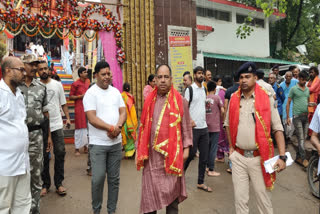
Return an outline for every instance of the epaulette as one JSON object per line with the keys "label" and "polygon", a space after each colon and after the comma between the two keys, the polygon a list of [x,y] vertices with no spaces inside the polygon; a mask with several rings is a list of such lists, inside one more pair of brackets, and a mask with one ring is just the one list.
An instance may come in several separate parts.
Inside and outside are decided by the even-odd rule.
{"label": "epaulette", "polygon": [[263,87],[259,85],[259,86],[270,98],[271,94],[270,92],[269,92]]}

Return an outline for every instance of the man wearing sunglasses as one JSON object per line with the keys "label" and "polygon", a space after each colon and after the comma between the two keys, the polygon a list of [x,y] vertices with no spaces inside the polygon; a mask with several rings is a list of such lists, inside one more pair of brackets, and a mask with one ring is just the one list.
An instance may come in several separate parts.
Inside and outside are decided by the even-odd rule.
{"label": "man wearing sunglasses", "polygon": [[26,73],[24,65],[19,58],[11,56],[3,59],[1,65],[1,69],[3,78],[0,82],[0,188],[0,213],[7,213],[14,214],[29,213],[31,205],[30,182],[30,173],[28,147],[29,143],[28,138],[28,129],[25,123],[26,113],[24,99],[20,89],[17,87],[24,82]]}
{"label": "man wearing sunglasses", "polygon": [[[21,61],[24,63],[26,74],[25,82],[19,87],[24,97],[27,115],[26,122],[28,127],[29,135],[29,154],[30,164],[31,186],[32,204],[30,214],[40,214],[40,195],[42,187],[41,173],[43,166],[43,133],[42,128],[44,124],[47,124],[47,129],[49,124],[45,122],[49,117],[48,109],[47,94],[46,86],[38,80],[36,78],[37,67],[39,62],[39,60],[35,55],[31,54],[26,54],[21,57]],[[48,139],[48,148],[45,149],[50,149],[52,143],[50,131],[49,134]]]}

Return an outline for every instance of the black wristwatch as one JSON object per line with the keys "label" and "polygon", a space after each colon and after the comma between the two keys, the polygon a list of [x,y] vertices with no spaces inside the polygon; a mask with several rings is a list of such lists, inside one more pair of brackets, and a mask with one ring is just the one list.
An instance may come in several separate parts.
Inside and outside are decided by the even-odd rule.
{"label": "black wristwatch", "polygon": [[287,157],[286,155],[281,156],[281,155],[278,157],[286,163]]}

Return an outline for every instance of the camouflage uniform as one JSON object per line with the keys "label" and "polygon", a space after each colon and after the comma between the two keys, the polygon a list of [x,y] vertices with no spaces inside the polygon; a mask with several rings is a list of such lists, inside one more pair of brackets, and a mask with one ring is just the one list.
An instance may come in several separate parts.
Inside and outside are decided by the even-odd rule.
{"label": "camouflage uniform", "polygon": [[29,150],[30,163],[31,185],[32,204],[30,212],[32,214],[40,214],[40,195],[42,187],[41,173],[43,166],[43,133],[40,124],[44,121],[44,117],[43,112],[48,112],[47,105],[47,95],[46,86],[36,79],[33,80],[28,88],[25,84],[19,87],[22,92],[25,99],[25,103],[27,112],[26,124],[27,123],[29,131],[29,143],[30,141],[28,152]]}

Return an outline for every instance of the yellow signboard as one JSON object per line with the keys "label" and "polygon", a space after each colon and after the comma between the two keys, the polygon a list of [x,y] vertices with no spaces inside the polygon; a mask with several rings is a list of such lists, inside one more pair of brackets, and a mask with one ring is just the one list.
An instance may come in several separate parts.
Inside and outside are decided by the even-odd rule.
{"label": "yellow signboard", "polygon": [[179,87],[183,81],[183,73],[189,70],[192,74],[192,50],[190,36],[169,36],[169,45],[170,51],[169,49],[170,55],[169,54],[170,60],[170,65],[172,69],[173,81],[174,87],[179,90],[180,89]]}

